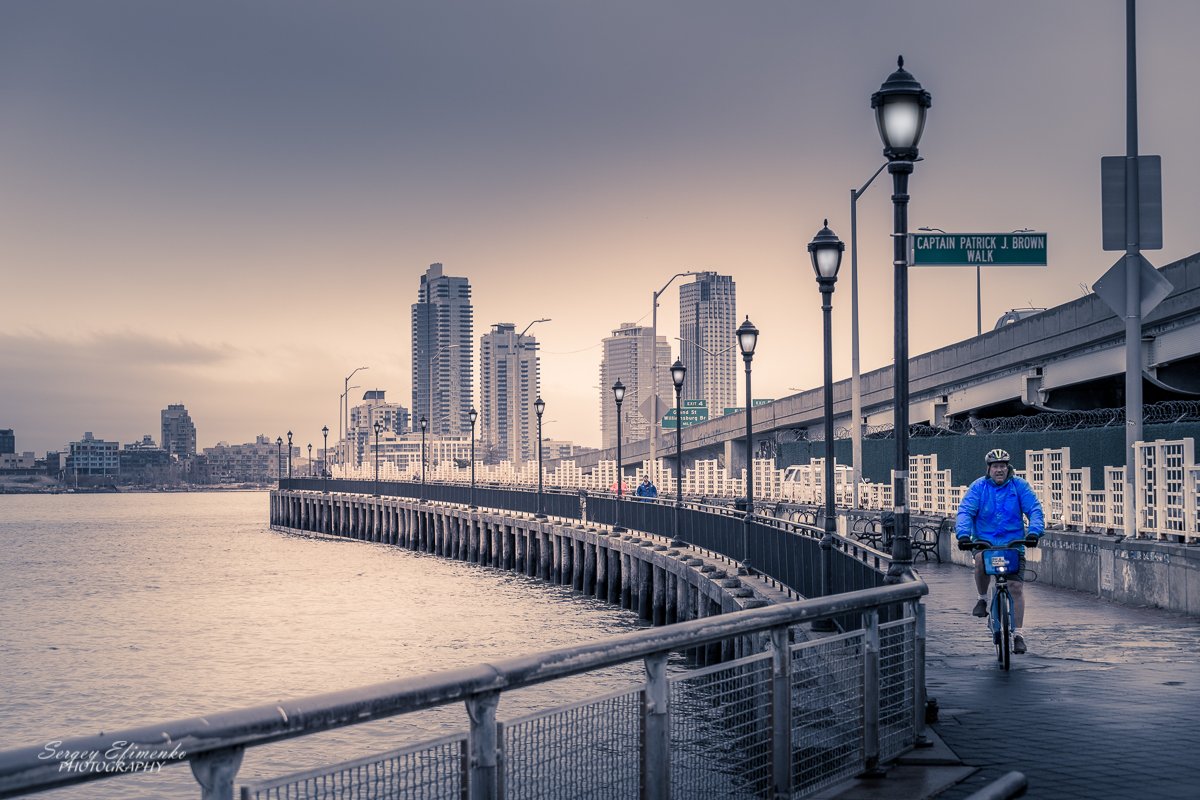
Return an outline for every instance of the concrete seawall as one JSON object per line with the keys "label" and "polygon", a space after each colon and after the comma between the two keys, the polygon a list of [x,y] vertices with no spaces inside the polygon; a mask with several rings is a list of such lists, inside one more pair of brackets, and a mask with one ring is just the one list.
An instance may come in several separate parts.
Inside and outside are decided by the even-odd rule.
{"label": "concrete seawall", "polygon": [[[271,528],[278,530],[376,542],[520,573],[561,584],[631,610],[652,624],[666,624],[785,601],[789,596],[758,579],[739,579],[728,563],[689,547],[670,548],[662,538],[634,531],[614,532],[603,526],[534,519],[532,515],[486,509],[471,510],[457,505],[364,495],[276,490],[271,493]],[[748,641],[726,644],[727,652],[707,654],[709,660],[737,658],[758,649]]]}

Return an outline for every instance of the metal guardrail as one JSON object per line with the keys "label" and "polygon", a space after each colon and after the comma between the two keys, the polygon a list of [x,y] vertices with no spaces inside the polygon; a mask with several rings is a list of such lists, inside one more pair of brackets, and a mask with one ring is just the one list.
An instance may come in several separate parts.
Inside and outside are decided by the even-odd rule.
{"label": "metal guardrail", "polygon": [[[244,749],[462,701],[469,717],[468,732],[369,758],[243,787],[242,800],[282,797],[444,797],[481,799],[530,797],[615,797],[674,798],[804,796],[891,759],[924,735],[924,583],[919,581],[731,613],[643,630],[582,645],[355,689],[61,742],[61,752],[104,753],[118,740],[145,753],[148,764],[189,763],[204,800],[231,800]],[[504,692],[636,660],[644,660],[648,681],[629,690],[498,725],[495,712]],[[120,775],[103,770],[64,770],[38,746],[0,753],[0,799]],[[756,643],[747,658],[668,676],[667,655],[713,645],[733,637]],[[826,638],[793,643],[794,626],[851,614],[862,617],[859,629]],[[880,623],[881,612],[898,610],[891,622]]]}
{"label": "metal guardrail", "polygon": [[[796,596],[809,597],[821,595],[819,542],[824,532],[821,527],[757,514],[751,527],[749,560],[754,570]],[[685,502],[680,513],[681,540],[736,564],[742,558],[743,512],[728,506]],[[470,486],[461,484],[373,481],[309,478],[281,479],[280,490],[360,494],[418,499],[467,505],[471,500]],[[674,500],[619,500],[613,495],[585,493],[587,521],[611,525],[617,520],[617,503],[623,527],[671,538],[674,531]],[[856,539],[837,535],[835,543],[831,592],[840,593],[882,585],[890,563],[890,556]],[[537,511],[536,491],[511,487],[476,486],[474,496],[477,506],[528,514]],[[581,521],[581,492],[546,491],[543,504],[549,516]]]}

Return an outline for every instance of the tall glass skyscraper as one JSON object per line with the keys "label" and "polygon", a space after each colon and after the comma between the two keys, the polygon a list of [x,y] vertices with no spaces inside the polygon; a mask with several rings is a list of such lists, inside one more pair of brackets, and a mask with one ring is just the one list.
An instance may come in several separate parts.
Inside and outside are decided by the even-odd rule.
{"label": "tall glass skyscraper", "polygon": [[515,466],[536,458],[536,415],[533,405],[540,391],[540,377],[537,340],[531,335],[518,335],[513,323],[497,323],[492,326],[492,331],[482,336],[480,342],[480,440],[496,458],[510,460]]}
{"label": "tall glass skyscraper", "polygon": [[414,430],[419,430],[418,420],[423,416],[428,419],[430,434],[445,436],[470,436],[469,414],[473,381],[473,311],[470,286],[467,278],[445,276],[442,263],[433,263],[421,278],[417,303],[412,304],[412,417]]}
{"label": "tall glass skyscraper", "polygon": [[683,391],[683,398],[708,401],[709,418],[718,418],[726,407],[737,407],[737,369],[740,352],[737,346],[736,331],[738,324],[736,309],[736,286],[731,276],[720,275],[714,272],[702,272],[695,280],[680,287],[680,357],[687,370]]}

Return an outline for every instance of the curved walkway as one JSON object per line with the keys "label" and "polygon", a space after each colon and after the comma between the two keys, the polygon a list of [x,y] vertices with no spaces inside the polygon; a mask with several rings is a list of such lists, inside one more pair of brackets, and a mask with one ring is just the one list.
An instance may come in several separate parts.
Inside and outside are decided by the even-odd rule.
{"label": "curved walkway", "polygon": [[1083,593],[1032,582],[1027,588],[1029,654],[1013,657],[1013,669],[1007,674],[998,670],[984,621],[968,614],[976,598],[970,572],[962,566],[929,564],[917,569],[931,588],[927,599],[927,684],[929,697],[937,699],[941,715],[932,729],[964,765],[978,769],[967,779],[936,794],[903,787],[904,772],[921,768],[896,766],[896,775],[871,783],[860,780],[835,796],[842,798],[911,798],[936,796],[940,800],[960,800],[1014,769],[1027,775],[1029,787],[1026,797],[1053,800],[1096,798],[1180,799],[1200,797],[1200,761],[1195,750],[1200,738],[1200,620],[1155,609],[1121,606]]}

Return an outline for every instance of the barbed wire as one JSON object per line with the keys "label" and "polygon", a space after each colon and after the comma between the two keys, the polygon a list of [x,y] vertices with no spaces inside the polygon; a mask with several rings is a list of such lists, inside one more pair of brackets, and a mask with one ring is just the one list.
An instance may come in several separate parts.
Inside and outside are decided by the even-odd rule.
{"label": "barbed wire", "polygon": [[[953,420],[945,426],[918,424],[910,427],[910,437],[916,438],[1058,431],[1112,427],[1122,427],[1125,423],[1125,408],[1084,410],[1042,413],[1033,415],[992,418],[971,418],[963,420]],[[1166,401],[1143,406],[1143,424],[1171,424],[1183,422],[1200,422],[1200,401]],[[863,438],[882,439],[893,438],[893,426],[889,424],[864,426]],[[850,430],[839,427],[834,436],[839,439],[850,438]]]}

